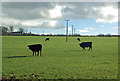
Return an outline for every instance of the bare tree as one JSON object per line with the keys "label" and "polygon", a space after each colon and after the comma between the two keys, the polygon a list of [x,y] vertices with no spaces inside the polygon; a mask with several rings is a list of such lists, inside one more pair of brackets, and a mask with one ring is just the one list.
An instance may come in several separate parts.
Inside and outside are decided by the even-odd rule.
{"label": "bare tree", "polygon": [[105,35],[101,33],[98,35],[96,36],[102,37],[106,36]]}
{"label": "bare tree", "polygon": [[11,24],[9,28],[11,33],[12,31],[13,33],[14,29],[12,25]]}
{"label": "bare tree", "polygon": [[105,36],[110,37],[112,36],[110,33],[106,33],[108,34]]}
{"label": "bare tree", "polygon": [[4,33],[8,32],[8,28],[6,27],[2,27],[2,32],[4,32]]}
{"label": "bare tree", "polygon": [[3,33],[0,35],[7,35],[8,34],[7,31],[8,33],[8,28],[6,27],[1,26],[0,29],[1,32],[0,33]]}
{"label": "bare tree", "polygon": [[19,32],[22,33],[24,32],[24,29],[23,28],[19,28]]}

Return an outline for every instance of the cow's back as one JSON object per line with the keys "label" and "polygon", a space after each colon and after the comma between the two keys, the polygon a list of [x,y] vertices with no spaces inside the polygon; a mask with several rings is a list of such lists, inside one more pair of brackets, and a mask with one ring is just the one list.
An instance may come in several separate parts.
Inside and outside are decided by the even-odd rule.
{"label": "cow's back", "polygon": [[42,45],[40,44],[36,44],[34,45],[30,45],[29,48],[33,51],[39,51],[40,50],[41,52],[42,48]]}
{"label": "cow's back", "polygon": [[49,40],[49,38],[46,38],[45,41]]}
{"label": "cow's back", "polygon": [[83,47],[91,47],[92,46],[92,42],[82,42],[80,45]]}

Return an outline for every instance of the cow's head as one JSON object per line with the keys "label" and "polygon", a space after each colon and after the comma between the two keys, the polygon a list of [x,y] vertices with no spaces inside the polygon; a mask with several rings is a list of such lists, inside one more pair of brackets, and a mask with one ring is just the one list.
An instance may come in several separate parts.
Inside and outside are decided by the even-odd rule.
{"label": "cow's head", "polygon": [[26,46],[30,48],[28,49],[31,49],[31,45]]}
{"label": "cow's head", "polygon": [[29,47],[30,50],[31,46],[31,45],[26,46]]}
{"label": "cow's head", "polygon": [[30,47],[30,45],[27,45],[27,47]]}
{"label": "cow's head", "polygon": [[82,47],[82,43],[78,44]]}

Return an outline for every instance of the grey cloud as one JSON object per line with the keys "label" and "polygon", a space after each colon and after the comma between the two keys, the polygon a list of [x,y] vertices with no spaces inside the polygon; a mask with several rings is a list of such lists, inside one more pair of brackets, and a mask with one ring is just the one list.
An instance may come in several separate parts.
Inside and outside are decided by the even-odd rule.
{"label": "grey cloud", "polygon": [[[71,19],[95,19],[95,20],[100,18],[101,19],[111,20],[115,17],[113,15],[109,15],[106,17],[104,17],[104,14],[99,13],[102,11],[98,10],[96,11],[92,8],[98,8],[98,9],[102,7],[112,6],[113,7],[117,9],[118,7],[118,3],[108,2],[3,2],[2,5],[2,13],[4,24],[11,23],[15,23],[14,21],[18,21],[19,24],[23,22],[23,21],[30,20],[35,20],[39,19],[48,20],[63,20],[68,18]],[[62,17],[56,18],[51,18],[49,12],[49,10],[54,9],[56,5],[58,5],[62,7],[61,14],[62,12]],[[42,25],[35,26],[38,27],[40,27],[53,28],[49,26],[49,24],[44,22],[43,24],[42,22]],[[61,28],[64,26],[60,23],[58,21],[54,28]],[[12,21],[11,22],[8,20],[11,20],[12,18]],[[4,21],[6,19],[9,21]]]}
{"label": "grey cloud", "polygon": [[[55,3],[49,2],[4,2],[2,6],[3,8],[3,9],[2,13],[5,14],[5,18],[7,15],[7,17],[11,17],[17,19],[25,20],[26,18],[26,20],[33,19],[50,19],[50,15],[48,11],[48,10],[52,9],[57,5],[64,6],[66,7],[62,9],[63,18],[62,16],[61,19],[66,18],[81,18],[83,19],[96,18],[95,16],[99,16],[101,18],[103,14],[99,14],[100,11],[97,11],[97,12],[92,9],[94,7],[98,8],[101,7],[111,6],[111,5],[116,8],[117,8],[117,3],[105,2],[99,2],[101,3],[95,2],[65,2],[67,3],[63,2],[59,3],[60,2],[53,2]],[[45,16],[42,15],[41,12],[45,14]]]}
{"label": "grey cloud", "polygon": [[45,17],[41,15],[40,12],[43,12],[48,14],[47,18],[48,17],[49,17],[48,11],[49,9],[53,9],[54,7],[53,3],[51,3],[45,2],[47,3],[41,2],[42,3],[36,2],[4,2],[2,5],[2,13],[5,14],[5,18],[6,16],[11,18],[23,20],[36,19],[44,18]]}
{"label": "grey cloud", "polygon": [[[89,19],[104,18],[105,20],[104,14],[99,13],[102,11],[98,10],[96,11],[92,8],[99,8],[104,7],[111,6],[117,9],[118,8],[117,4],[118,5],[117,3],[105,2],[107,3],[103,2],[98,2],[100,3],[96,2],[98,3],[94,2],[83,2],[79,3],[73,2],[75,3],[70,4],[72,3],[68,4],[71,5],[74,7],[73,9],[69,7],[69,6],[65,8],[63,12],[64,14],[64,16],[69,15],[70,12],[72,15],[72,17],[70,14],[69,18],[74,18],[85,19]],[[113,16],[111,14],[111,18],[110,15],[107,17],[105,18],[109,19],[109,16],[110,18],[111,20]]]}
{"label": "grey cloud", "polygon": [[29,9],[42,8],[42,9],[47,8],[49,9],[54,7],[53,3],[47,2],[3,2],[2,5],[4,8],[12,8],[16,9],[14,8],[19,9]]}

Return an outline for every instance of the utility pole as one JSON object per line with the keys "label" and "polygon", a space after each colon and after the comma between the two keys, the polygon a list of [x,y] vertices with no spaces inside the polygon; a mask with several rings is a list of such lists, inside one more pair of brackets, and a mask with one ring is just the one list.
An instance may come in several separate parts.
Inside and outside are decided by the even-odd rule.
{"label": "utility pole", "polygon": [[70,21],[69,18],[68,20],[64,20],[67,22],[66,33],[66,43],[68,41],[68,21]]}
{"label": "utility pole", "polygon": [[74,29],[74,36],[75,34],[75,27]]}
{"label": "utility pole", "polygon": [[72,26],[72,37],[73,35],[73,24]]}

